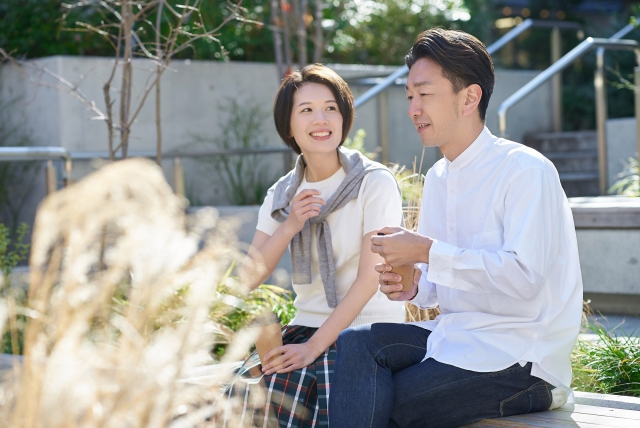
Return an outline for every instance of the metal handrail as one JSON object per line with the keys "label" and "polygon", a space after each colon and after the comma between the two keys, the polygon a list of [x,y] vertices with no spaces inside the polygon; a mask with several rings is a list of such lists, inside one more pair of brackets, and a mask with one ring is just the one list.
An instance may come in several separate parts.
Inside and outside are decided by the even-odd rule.
{"label": "metal handrail", "polygon": [[[541,73],[505,100],[500,106],[498,110],[499,130],[502,137],[507,137],[507,114],[508,110],[537,88],[570,65],[576,60],[594,48],[599,48],[615,50],[631,50],[635,51],[637,64],[640,65],[640,43],[634,40],[616,40],[597,38],[587,38],[563,57]],[[600,181],[600,193],[604,194],[606,190],[606,146],[599,140],[598,150]],[[598,82],[596,78],[596,89],[598,92]],[[600,86],[604,86],[600,81]]]}
{"label": "metal handrail", "polygon": [[0,147],[0,162],[7,161],[24,161],[47,160],[57,160],[62,159],[68,162],[71,162],[71,157],[68,151],[61,147]]}
{"label": "metal handrail", "polygon": [[635,50],[638,58],[640,58],[640,43],[634,40],[612,40],[600,38],[593,38],[589,37],[582,42],[558,61],[542,72],[505,100],[503,101],[498,110],[500,136],[506,136],[507,124],[507,111],[514,105],[559,72],[563,70],[576,60],[592,49],[602,47],[606,49],[623,50]]}
{"label": "metal handrail", "polygon": [[[520,24],[513,28],[499,39],[486,48],[490,56],[494,54],[511,41],[526,31],[531,28],[554,28],[579,30],[583,27],[579,23],[560,21],[550,21],[527,19]],[[375,86],[371,88],[355,100],[354,105],[357,108],[376,96],[388,87],[395,83],[396,80],[406,75],[409,71],[408,67],[404,65]]]}
{"label": "metal handrail", "polygon": [[[596,49],[596,69],[594,77],[595,94],[596,102],[596,126],[597,134],[598,152],[603,155],[598,158],[600,175],[599,182],[601,195],[605,193],[607,187],[608,169],[606,152],[607,150],[606,124],[608,113],[606,83],[604,65],[604,60],[605,50],[602,46]],[[609,38],[609,40],[618,40],[624,37],[635,29],[635,24],[628,24]]]}
{"label": "metal handrail", "polygon": [[68,151],[65,148],[52,146],[46,147],[0,147],[0,162],[25,161],[50,160],[64,160],[64,178],[66,182],[70,181],[72,168],[72,158]]}
{"label": "metal handrail", "polygon": [[[288,154],[294,152],[288,147],[261,147],[259,148],[233,149],[219,149],[183,152],[171,151],[162,153],[162,158],[191,157],[199,157],[248,154],[275,154],[279,153]],[[91,152],[74,152],[70,153],[71,159],[77,160],[108,159],[110,154],[106,151],[95,151]],[[146,151],[133,151],[128,153],[128,157],[137,157],[156,158],[158,152],[151,150]]]}

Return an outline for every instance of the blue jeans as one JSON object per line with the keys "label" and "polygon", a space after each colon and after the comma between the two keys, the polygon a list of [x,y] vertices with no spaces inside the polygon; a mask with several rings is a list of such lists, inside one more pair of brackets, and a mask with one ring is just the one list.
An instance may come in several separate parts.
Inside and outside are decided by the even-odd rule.
{"label": "blue jeans", "polygon": [[483,419],[542,411],[548,409],[551,403],[551,385],[540,379],[530,375],[531,362],[523,367],[517,364],[497,372],[473,372],[442,363],[430,358],[421,363],[425,355],[427,339],[431,331],[413,325],[380,323],[348,329],[341,333],[337,343],[337,356],[329,401],[329,424],[335,428],[380,427],[458,427]]}

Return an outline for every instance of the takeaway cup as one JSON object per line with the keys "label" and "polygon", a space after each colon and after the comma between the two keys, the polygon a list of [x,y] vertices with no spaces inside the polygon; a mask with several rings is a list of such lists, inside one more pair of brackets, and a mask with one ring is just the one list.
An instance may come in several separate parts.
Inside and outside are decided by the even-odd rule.
{"label": "takeaway cup", "polygon": [[402,278],[401,282],[403,291],[407,291],[412,290],[414,283],[413,278],[414,280],[414,265],[410,264],[411,265],[403,265],[392,268],[391,272],[395,273],[401,276]]}
{"label": "takeaway cup", "polygon": [[252,323],[255,327],[259,328],[258,336],[255,341],[256,349],[262,363],[264,360],[264,356],[270,351],[275,348],[283,345],[281,329],[281,324],[277,316],[272,312],[257,316]]}
{"label": "takeaway cup", "polygon": [[[400,282],[402,285],[402,291],[407,291],[412,290],[413,286],[414,272],[414,267],[413,263],[408,265],[392,266],[391,272],[399,275],[403,278]],[[384,233],[378,233],[379,236],[384,236]]]}

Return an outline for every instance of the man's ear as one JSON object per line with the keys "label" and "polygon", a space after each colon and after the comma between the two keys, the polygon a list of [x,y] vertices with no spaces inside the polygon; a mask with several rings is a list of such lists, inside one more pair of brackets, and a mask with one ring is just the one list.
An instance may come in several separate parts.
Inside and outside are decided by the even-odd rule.
{"label": "man's ear", "polygon": [[467,117],[477,110],[479,104],[482,97],[482,91],[481,87],[477,84],[472,84],[463,90],[465,93],[464,106],[463,104],[462,115]]}

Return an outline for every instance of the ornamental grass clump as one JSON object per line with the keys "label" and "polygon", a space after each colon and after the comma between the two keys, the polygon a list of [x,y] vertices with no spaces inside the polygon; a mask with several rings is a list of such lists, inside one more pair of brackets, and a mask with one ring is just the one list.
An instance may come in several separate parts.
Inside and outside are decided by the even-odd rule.
{"label": "ornamental grass clump", "polygon": [[[186,216],[180,199],[174,195],[158,167],[148,160],[134,159],[110,164],[76,184],[46,198],[37,213],[32,244],[28,306],[19,310],[27,317],[23,361],[4,373],[0,389],[0,427],[28,428],[209,426],[222,410],[233,419],[235,404],[220,397],[220,392],[233,373],[228,369],[217,370],[216,375],[193,382],[183,381],[214,361],[212,354],[220,330],[217,320],[226,313],[224,309],[211,311],[225,297],[216,287],[236,256],[233,233],[212,211],[200,211],[193,217]],[[220,363],[231,362],[243,359],[254,339],[250,332],[235,334]],[[6,301],[0,301],[0,322],[5,326],[8,312]]]}
{"label": "ornamental grass clump", "polygon": [[571,386],[579,391],[609,394],[640,396],[640,338],[625,335],[621,337],[614,332],[611,336],[600,326],[590,326],[596,334],[593,339],[579,339],[571,356],[574,378]]}

